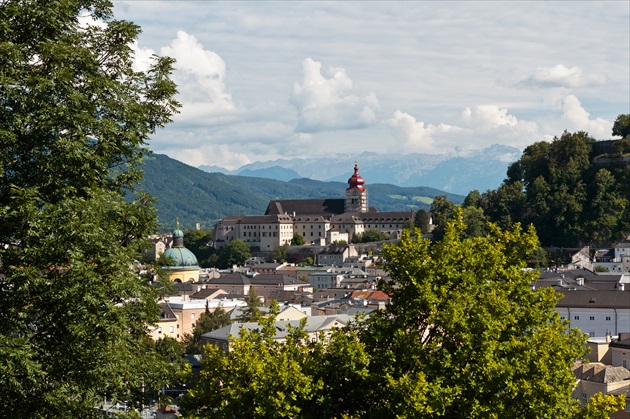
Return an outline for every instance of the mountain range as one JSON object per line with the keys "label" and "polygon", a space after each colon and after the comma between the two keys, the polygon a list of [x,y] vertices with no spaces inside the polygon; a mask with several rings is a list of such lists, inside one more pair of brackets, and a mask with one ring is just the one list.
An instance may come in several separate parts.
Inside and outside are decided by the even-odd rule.
{"label": "mountain range", "polygon": [[[157,198],[156,207],[161,230],[166,231],[173,228],[178,220],[184,229],[194,228],[197,223],[204,229],[209,229],[221,218],[231,215],[263,215],[271,199],[298,199],[343,198],[347,185],[346,181],[353,173],[352,166],[345,165],[345,173],[337,176],[343,178],[343,182],[298,178],[287,181],[258,177],[206,172],[161,154],[152,154],[144,160],[144,179],[140,186],[147,193]],[[446,195],[448,199],[456,203],[462,203],[464,196],[424,186],[404,187],[396,185],[371,182],[366,178],[366,186],[369,192],[369,206],[374,207],[381,211],[398,211],[428,209],[435,196]],[[283,173],[279,170],[275,173]]]}
{"label": "mountain range", "polygon": [[351,173],[354,161],[358,162],[361,174],[367,183],[376,182],[406,187],[415,187],[420,185],[456,194],[465,195],[472,190],[484,191],[498,188],[505,177],[508,165],[520,158],[521,153],[517,148],[501,145],[494,145],[465,156],[456,156],[444,154],[439,155],[414,153],[408,154],[382,154],[367,152],[358,155],[337,154],[321,158],[306,158],[284,159],[252,163],[231,171],[215,166],[198,166],[204,171],[272,179],[286,181],[299,178],[306,178],[330,182],[345,182]]}

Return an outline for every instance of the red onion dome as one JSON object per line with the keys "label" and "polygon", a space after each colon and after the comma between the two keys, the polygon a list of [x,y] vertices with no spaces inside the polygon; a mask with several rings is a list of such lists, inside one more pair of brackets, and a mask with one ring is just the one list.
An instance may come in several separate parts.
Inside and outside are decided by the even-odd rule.
{"label": "red onion dome", "polygon": [[365,184],[365,181],[358,172],[358,166],[355,162],[354,170],[354,174],[348,179],[348,183],[349,187],[348,186],[347,191],[353,189],[353,188],[358,190],[358,191],[362,192],[366,189],[362,186]]}

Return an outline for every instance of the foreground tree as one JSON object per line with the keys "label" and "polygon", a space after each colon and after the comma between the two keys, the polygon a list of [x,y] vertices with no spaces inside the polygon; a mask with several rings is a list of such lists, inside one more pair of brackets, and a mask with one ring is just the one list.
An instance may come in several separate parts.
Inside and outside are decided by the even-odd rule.
{"label": "foreground tree", "polygon": [[[0,388],[0,405],[14,417],[95,417],[94,406],[106,396],[128,400],[145,384],[159,385],[168,365],[163,356],[143,343],[147,325],[156,321],[159,310],[156,301],[158,290],[140,277],[132,262],[139,252],[139,241],[155,230],[155,216],[148,197],[136,194],[131,203],[124,198],[128,192],[132,197],[141,173],[138,166],[146,152],[146,142],[150,134],[168,122],[177,105],[172,96],[177,92],[169,77],[173,60],[157,57],[148,73],[133,71],[131,44],[140,30],[133,23],[112,20],[110,2],[102,0],[65,0],[50,2],[7,0],[0,2]],[[89,14],[108,23],[104,26],[79,26],[78,14]]]}
{"label": "foreground tree", "polygon": [[462,238],[465,230],[461,209],[456,208],[453,219],[447,223],[444,238],[433,246],[427,240],[406,235],[398,246],[388,246],[385,251],[386,266],[395,282],[384,283],[382,288],[393,297],[387,311],[370,317],[363,339],[372,358],[371,374],[373,381],[368,399],[377,401],[369,410],[375,415],[417,417],[518,418],[571,417],[571,392],[575,381],[569,367],[584,354],[584,336],[576,330],[568,331],[554,308],[558,298],[553,289],[530,290],[536,274],[525,270],[524,256],[537,248],[537,238],[532,228],[525,232],[517,224],[512,230],[504,231],[493,225],[488,225],[489,233],[486,237]]}

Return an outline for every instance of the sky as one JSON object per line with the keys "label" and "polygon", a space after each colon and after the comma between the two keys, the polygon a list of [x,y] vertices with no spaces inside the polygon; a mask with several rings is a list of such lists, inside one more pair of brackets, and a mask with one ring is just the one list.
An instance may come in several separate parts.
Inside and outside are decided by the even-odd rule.
{"label": "sky", "polygon": [[612,139],[611,128],[618,114],[630,113],[630,1],[624,1],[273,1],[114,1],[114,18],[134,21],[143,28],[135,48],[137,69],[146,69],[152,54],[171,56],[177,60],[173,78],[178,85],[181,108],[171,124],[151,137],[149,148],[193,166],[213,165],[232,170],[249,163],[268,160],[319,157],[343,152],[353,158],[364,152],[411,154],[416,153],[464,155],[497,143],[523,149],[530,144],[569,132],[586,131],[597,140]]}

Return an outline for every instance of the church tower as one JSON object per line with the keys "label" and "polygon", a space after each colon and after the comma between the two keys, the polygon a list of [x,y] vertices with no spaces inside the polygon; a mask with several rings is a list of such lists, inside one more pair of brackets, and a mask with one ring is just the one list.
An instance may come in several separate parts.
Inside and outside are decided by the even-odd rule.
{"label": "church tower", "polygon": [[354,170],[354,174],[349,178],[348,183],[349,187],[346,189],[344,210],[347,212],[356,212],[363,213],[368,212],[368,193],[366,188],[364,188],[365,181],[358,172],[358,166],[355,162]]}

